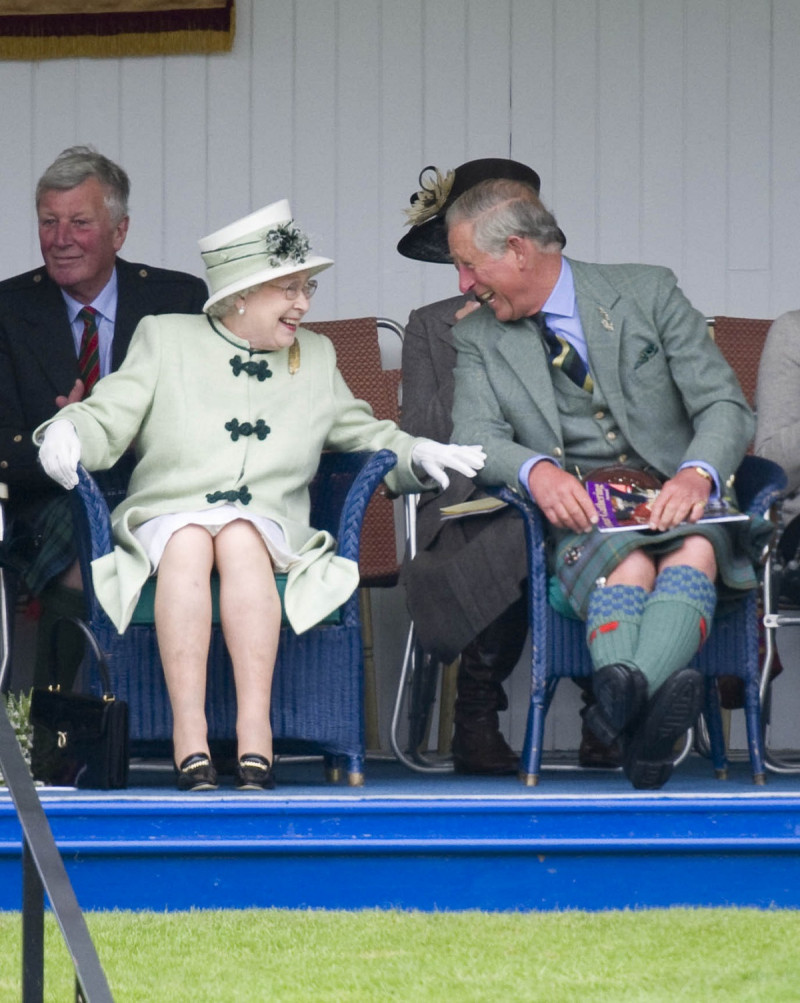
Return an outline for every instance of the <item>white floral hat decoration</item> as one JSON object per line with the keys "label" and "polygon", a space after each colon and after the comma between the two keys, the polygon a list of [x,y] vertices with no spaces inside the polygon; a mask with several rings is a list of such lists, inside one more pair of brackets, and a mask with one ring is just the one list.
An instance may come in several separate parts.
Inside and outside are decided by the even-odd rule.
{"label": "white floral hat decoration", "polygon": [[205,265],[211,295],[203,307],[206,312],[212,304],[238,291],[287,275],[302,271],[314,274],[333,265],[333,260],[312,254],[309,239],[293,220],[288,200],[284,199],[270,204],[216,231],[198,242]]}

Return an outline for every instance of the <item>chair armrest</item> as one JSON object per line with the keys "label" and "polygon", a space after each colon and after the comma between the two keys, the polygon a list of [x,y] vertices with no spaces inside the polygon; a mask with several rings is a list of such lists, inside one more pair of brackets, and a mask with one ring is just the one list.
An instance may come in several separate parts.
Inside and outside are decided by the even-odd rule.
{"label": "chair armrest", "polygon": [[95,479],[83,466],[78,465],[78,484],[71,494],[76,522],[79,556],[83,546],[90,562],[112,551],[113,547],[110,513],[108,504]]}
{"label": "chair armrest", "polygon": [[96,480],[80,463],[78,469],[78,485],[69,492],[72,506],[75,540],[83,584],[84,594],[89,612],[89,619],[93,620],[99,616],[105,616],[94,594],[91,562],[113,550],[113,542],[109,506]]}
{"label": "chair armrest", "polygon": [[349,463],[359,463],[360,466],[348,490],[340,514],[337,532],[337,553],[341,556],[359,562],[360,535],[366,509],[373,494],[387,473],[397,465],[397,456],[392,450],[384,449],[374,453],[336,454],[350,458]]}
{"label": "chair armrest", "polygon": [[504,486],[487,489],[487,493],[491,494],[517,509],[523,519],[528,557],[529,576],[534,580],[540,577],[546,584],[547,578],[547,571],[545,545],[547,523],[538,506],[529,498]]}
{"label": "chair armrest", "polygon": [[765,458],[748,455],[743,460],[736,473],[735,485],[738,501],[742,510],[750,515],[765,515],[778,500],[787,487],[787,477],[782,467]]}
{"label": "chair armrest", "polygon": [[[488,489],[488,493],[492,494],[517,509],[523,519],[529,572],[528,581],[529,616],[535,647],[541,639],[542,650],[546,646],[549,577],[547,568],[546,547],[545,543],[547,522],[538,506],[529,498],[505,486]],[[543,657],[543,651],[538,653]]]}

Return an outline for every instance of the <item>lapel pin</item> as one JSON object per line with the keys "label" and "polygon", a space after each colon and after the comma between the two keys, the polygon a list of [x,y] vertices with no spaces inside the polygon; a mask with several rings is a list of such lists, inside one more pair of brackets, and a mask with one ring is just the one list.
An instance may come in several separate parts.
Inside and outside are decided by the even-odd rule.
{"label": "lapel pin", "polygon": [[609,315],[605,309],[601,307],[598,307],[601,317],[601,324],[606,331],[614,332],[614,326]]}

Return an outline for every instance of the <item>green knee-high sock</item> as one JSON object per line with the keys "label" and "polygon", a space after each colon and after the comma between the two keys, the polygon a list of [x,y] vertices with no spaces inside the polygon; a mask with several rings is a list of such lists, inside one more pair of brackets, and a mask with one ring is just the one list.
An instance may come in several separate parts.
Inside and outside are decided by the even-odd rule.
{"label": "green knee-high sock", "polygon": [[58,670],[58,681],[62,690],[69,691],[72,687],[84,653],[85,642],[84,635],[73,625],[61,625],[58,630],[58,646],[54,656],[52,645],[52,633],[60,618],[71,617],[84,618],[86,614],[84,594],[79,590],[60,585],[51,585],[40,594],[42,613],[38,624],[34,668],[34,686],[45,687],[52,681],[54,669],[53,662],[55,657]]}
{"label": "green knee-high sock", "polygon": [[631,666],[635,665],[634,653],[637,647],[641,620],[648,593],[639,586],[616,584],[595,589],[590,596],[587,619],[587,639],[594,668],[598,669],[613,663],[621,663]]}
{"label": "green knee-high sock", "polygon": [[673,673],[685,667],[704,642],[711,627],[717,596],[714,584],[701,572],[689,566],[674,566],[664,569],[658,576],[655,587],[645,605],[634,662],[648,680],[650,694],[654,693]]}

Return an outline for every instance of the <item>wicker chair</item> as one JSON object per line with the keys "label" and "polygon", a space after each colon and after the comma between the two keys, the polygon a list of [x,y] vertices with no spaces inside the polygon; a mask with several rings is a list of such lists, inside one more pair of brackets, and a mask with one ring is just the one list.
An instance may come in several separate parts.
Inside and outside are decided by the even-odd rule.
{"label": "wicker chair", "polygon": [[[299,636],[287,624],[282,628],[272,696],[272,723],[277,751],[323,753],[328,779],[338,780],[344,764],[350,786],[364,783],[363,662],[358,598],[354,595],[328,620]],[[90,562],[113,549],[108,504],[93,478],[80,467],[78,486],[73,493],[81,568],[86,590],[88,624],[108,660],[115,694],[130,705],[131,754],[148,754],[168,747],[173,724],[153,623],[153,579],[144,589],[130,627],[120,636],[100,605],[93,590]],[[386,473],[396,464],[396,455],[387,449],[376,453],[325,453],[311,490],[311,525],[328,530],[337,538],[337,554],[358,561],[360,532],[368,501]],[[231,667],[216,614],[209,657],[206,710],[210,741],[230,740],[235,733],[235,695]],[[90,688],[101,692],[96,666],[90,666]]]}
{"label": "wicker chair", "polygon": [[[548,578],[545,554],[546,521],[535,504],[503,487],[496,492],[502,499],[518,508],[524,517],[529,566],[529,592],[531,635],[531,697],[525,738],[520,763],[520,779],[529,787],[538,784],[541,768],[544,721],[559,679],[591,676],[592,669],[583,622],[560,615],[548,602]],[[764,752],[761,729],[759,692],[760,664],[758,637],[757,594],[755,589],[731,611],[716,617],[707,643],[691,664],[704,673],[706,694],[705,713],[716,776],[721,779],[727,775],[727,760],[716,681],[721,675],[733,675],[743,679],[749,756],[754,782],[762,785],[765,780]],[[764,459],[747,456],[738,470],[736,480],[739,501],[744,512],[765,515],[785,487],[785,475],[780,467]]]}
{"label": "wicker chair", "polygon": [[757,319],[722,316],[708,318],[710,332],[723,355],[736,374],[748,403],[752,409],[755,405],[755,395],[760,358],[769,328],[773,321],[766,319]]}

